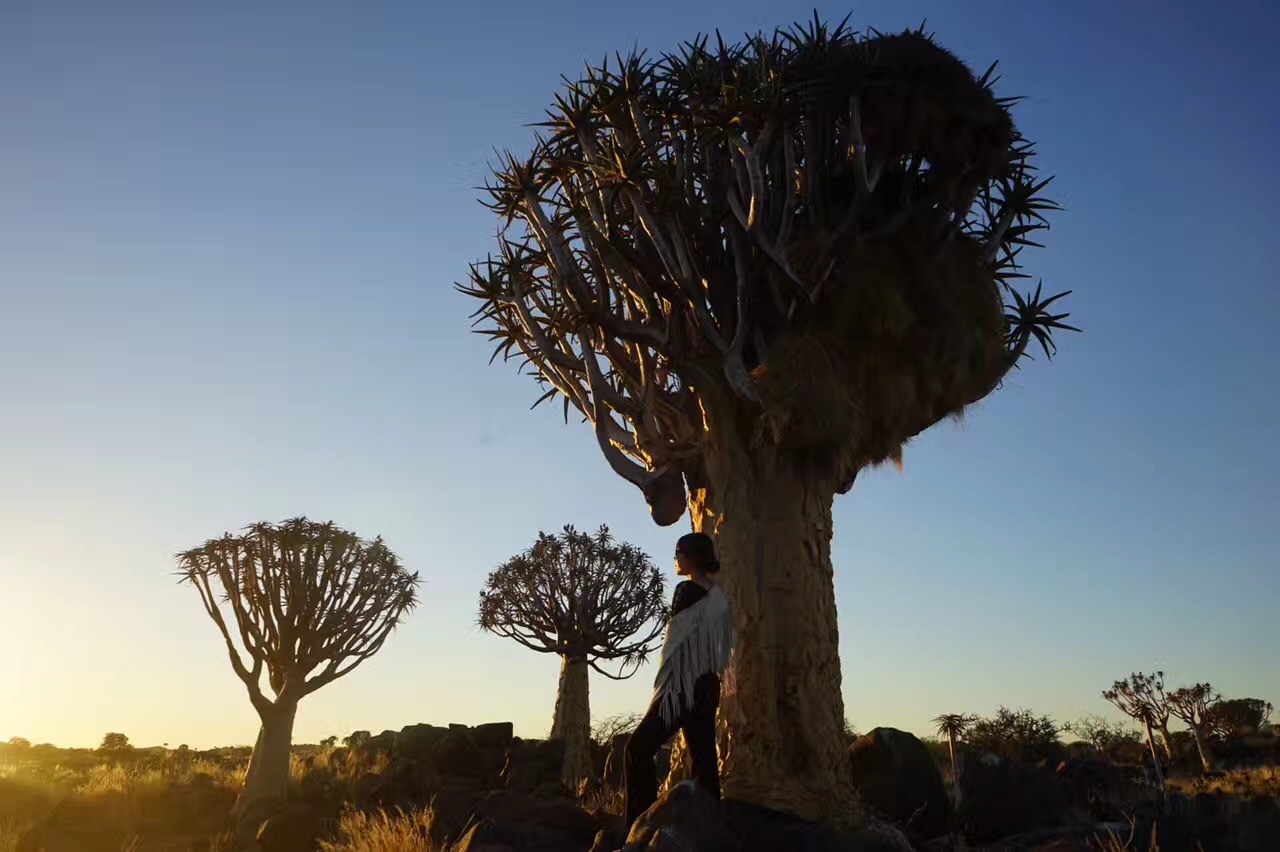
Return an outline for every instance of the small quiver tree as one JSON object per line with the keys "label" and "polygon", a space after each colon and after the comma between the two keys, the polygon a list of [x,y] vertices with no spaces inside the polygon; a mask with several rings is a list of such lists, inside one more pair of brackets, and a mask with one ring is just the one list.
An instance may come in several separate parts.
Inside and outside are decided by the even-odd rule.
{"label": "small quiver tree", "polygon": [[[257,523],[238,536],[230,534],[178,555],[181,579],[195,586],[205,609],[223,637],[233,669],[245,687],[262,723],[243,785],[231,814],[239,819],[253,814],[257,805],[285,797],[289,776],[291,737],[299,700],[347,673],[377,652],[400,619],[416,604],[417,574],[406,571],[380,538],[368,542],[331,524],[298,518],[279,524]],[[262,689],[264,675],[270,695]]]}
{"label": "small quiver tree", "polygon": [[[507,637],[535,651],[560,655],[561,670],[550,738],[564,740],[565,754],[562,777],[572,790],[582,777],[591,775],[588,667],[612,679],[629,678],[646,659],[662,629],[666,612],[662,576],[643,552],[632,545],[615,541],[604,525],[592,536],[567,525],[559,536],[540,533],[532,548],[510,559],[491,572],[480,595],[479,624],[485,630]],[[604,664],[616,665],[616,672],[607,671]]]}
{"label": "small quiver tree", "polygon": [[956,756],[956,743],[978,718],[971,714],[943,714],[934,718],[935,729],[938,735],[945,738],[948,744],[949,756],[951,766],[953,786],[953,802],[958,805],[960,797],[960,790]]}
{"label": "small quiver tree", "polygon": [[1220,697],[1209,683],[1199,683],[1189,687],[1183,687],[1168,694],[1168,702],[1174,716],[1186,724],[1193,734],[1203,769],[1207,773],[1213,770],[1212,754],[1209,747],[1208,739],[1212,732],[1212,712]]}
{"label": "small quiver tree", "polygon": [[735,615],[737,694],[721,704],[728,734],[725,791],[732,797],[810,818],[843,812],[849,786],[831,553],[833,498],[850,489],[860,469],[899,457],[904,441],[993,392],[1035,341],[1048,357],[1065,315],[1051,309],[1060,296],[1016,289],[1021,253],[1057,205],[1041,196],[1049,179],[1037,177],[1032,147],[1016,129],[1009,111],[1014,99],[995,97],[991,70],[980,77],[921,32],[867,36],[815,21],[731,45],[701,37],[654,61],[636,54],[593,68],[558,97],[529,156],[506,155],[495,171],[487,202],[502,220],[496,255],[474,266],[461,291],[481,301],[476,323],[497,342],[496,354],[526,361],[545,390],[589,421],[611,469],[641,489],[657,524],[674,524],[688,507],[695,528],[715,537]]}

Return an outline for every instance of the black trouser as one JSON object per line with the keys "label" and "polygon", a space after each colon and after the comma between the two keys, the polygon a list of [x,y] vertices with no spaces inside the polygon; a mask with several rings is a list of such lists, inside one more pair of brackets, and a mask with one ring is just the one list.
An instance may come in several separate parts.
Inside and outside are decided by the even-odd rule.
{"label": "black trouser", "polygon": [[681,716],[671,724],[663,720],[657,700],[652,704],[627,743],[625,755],[625,777],[626,817],[628,828],[656,801],[658,785],[654,758],[661,746],[679,730],[683,732],[692,765],[692,779],[718,799],[720,795],[715,723],[720,694],[720,681],[716,674],[705,674],[695,682],[693,701]]}

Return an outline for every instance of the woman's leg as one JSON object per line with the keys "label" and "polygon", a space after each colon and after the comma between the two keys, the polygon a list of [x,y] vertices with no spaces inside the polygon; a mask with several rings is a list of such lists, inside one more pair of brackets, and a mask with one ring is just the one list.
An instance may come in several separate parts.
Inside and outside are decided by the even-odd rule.
{"label": "woman's leg", "polygon": [[625,816],[628,828],[656,801],[658,785],[654,758],[661,747],[672,735],[677,728],[664,722],[659,711],[659,705],[655,701],[628,740],[625,751]]}
{"label": "woman's leg", "polygon": [[720,680],[715,674],[701,676],[695,683],[693,705],[682,720],[681,727],[692,765],[691,769],[692,779],[716,798],[720,798],[716,736],[716,717],[720,694]]}

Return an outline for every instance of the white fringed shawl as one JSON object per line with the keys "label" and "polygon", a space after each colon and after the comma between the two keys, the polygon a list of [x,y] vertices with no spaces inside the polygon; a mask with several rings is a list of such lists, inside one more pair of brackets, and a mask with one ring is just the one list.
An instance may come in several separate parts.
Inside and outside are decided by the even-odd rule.
{"label": "white fringed shawl", "polygon": [[[654,700],[661,702],[659,710],[665,723],[674,724],[691,705],[695,683],[700,676],[710,673],[722,675],[730,665],[734,639],[732,614],[728,600],[717,583],[699,601],[670,617],[663,645],[659,670],[655,681]],[[727,694],[733,690],[727,682],[722,691]],[[724,680],[729,681],[732,676],[730,672]]]}

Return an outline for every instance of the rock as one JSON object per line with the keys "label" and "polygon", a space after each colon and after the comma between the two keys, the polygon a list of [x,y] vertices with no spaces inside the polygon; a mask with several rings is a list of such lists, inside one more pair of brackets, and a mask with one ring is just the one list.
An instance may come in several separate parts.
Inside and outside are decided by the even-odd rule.
{"label": "rock", "polygon": [[570,802],[547,802],[524,795],[495,790],[477,804],[461,841],[452,848],[457,852],[499,852],[588,852],[600,827],[595,819]]}
{"label": "rock", "polygon": [[1080,816],[1096,822],[1121,821],[1126,817],[1126,805],[1133,796],[1130,787],[1119,767],[1107,760],[1091,756],[1080,759],[1073,758],[1062,762],[1057,767],[1056,774],[1068,802],[1080,811]]}
{"label": "rock", "polygon": [[624,782],[625,758],[626,744],[631,734],[620,734],[613,737],[607,748],[607,754],[604,764],[602,776],[604,784],[613,789],[622,789]]}
{"label": "rock", "polygon": [[475,807],[474,818],[515,826],[536,826],[557,832],[585,849],[589,848],[600,826],[596,819],[571,801],[549,801],[506,791],[493,791],[484,797]]}
{"label": "rock", "polygon": [[550,783],[559,784],[564,754],[564,741],[514,740],[507,752],[500,777],[502,784],[507,790],[519,792],[531,792]]}
{"label": "rock", "polygon": [[404,757],[414,759],[420,759],[428,757],[437,743],[448,733],[448,729],[425,724],[405,726],[396,737],[394,752],[397,757]]}
{"label": "rock", "polygon": [[913,852],[913,848],[901,831],[884,823],[870,821],[855,831],[842,833],[825,824],[801,820],[791,815],[728,799],[721,804],[721,813],[730,831],[738,840],[741,852]]}
{"label": "rock", "polygon": [[451,843],[462,835],[476,806],[484,796],[483,792],[475,788],[465,787],[452,787],[437,792],[432,796],[427,812],[428,836],[434,849],[445,849]]}
{"label": "rock", "polygon": [[729,829],[721,813],[720,803],[702,788],[689,780],[676,785],[636,820],[630,831],[624,848],[625,852],[657,852],[661,850],[688,850],[692,852],[740,852],[741,846],[737,838]]}
{"label": "rock", "polygon": [[588,852],[588,847],[573,843],[557,832],[535,826],[517,826],[483,819],[471,827],[462,840],[451,848],[451,852]]}
{"label": "rock", "polygon": [[966,755],[960,766],[960,821],[968,838],[979,843],[986,843],[1038,829],[1063,825],[1072,820],[1066,799],[1053,773],[1043,768],[1014,763],[994,755],[986,754],[975,757]]}
{"label": "rock", "polygon": [[623,847],[626,841],[626,834],[624,830],[616,828],[614,829],[601,829],[596,836],[589,852],[615,852]]}
{"label": "rock", "polygon": [[428,764],[409,759],[395,758],[385,771],[379,775],[373,787],[366,795],[366,801],[385,809],[403,808],[408,809],[427,804],[440,785],[441,780]]}
{"label": "rock", "polygon": [[319,813],[306,805],[298,804],[290,804],[284,811],[267,819],[258,830],[256,838],[261,852],[311,852],[317,847],[317,843],[323,831],[323,820]]}
{"label": "rock", "polygon": [[436,772],[446,776],[479,779],[485,777],[487,769],[482,758],[482,754],[466,729],[460,730],[451,727],[431,749],[431,763]]}
{"label": "rock", "polygon": [[472,734],[474,741],[479,748],[487,750],[505,750],[510,746],[513,740],[513,722],[499,722],[478,725],[473,729]]}
{"label": "rock", "polygon": [[920,839],[930,839],[947,833],[951,827],[950,807],[943,779],[927,747],[912,734],[892,728],[878,727],[859,737],[850,748],[850,761],[853,783],[864,801],[893,822],[901,825],[910,836]]}

